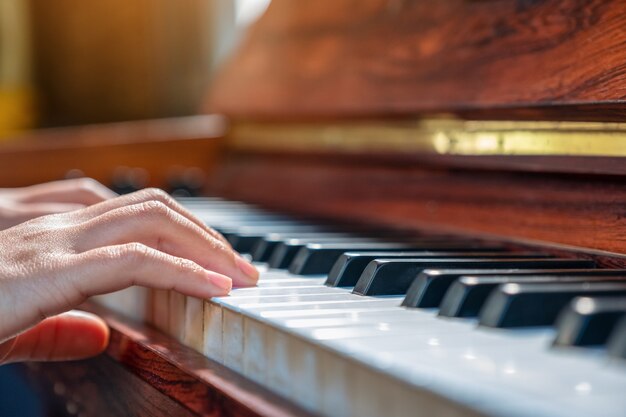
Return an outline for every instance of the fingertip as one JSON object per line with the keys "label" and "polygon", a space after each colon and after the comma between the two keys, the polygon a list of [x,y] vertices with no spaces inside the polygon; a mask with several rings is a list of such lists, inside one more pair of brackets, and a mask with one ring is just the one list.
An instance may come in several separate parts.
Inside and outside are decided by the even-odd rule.
{"label": "fingertip", "polygon": [[79,311],[71,311],[66,313],[48,318],[16,337],[14,345],[6,358],[8,362],[33,360],[38,361],[51,361],[85,359],[99,354],[107,347],[109,339],[109,328],[102,319],[90,313]]}
{"label": "fingertip", "polygon": [[72,355],[89,357],[94,356],[104,351],[108,345],[110,334],[109,328],[105,321],[96,315],[82,311],[74,310],[61,315],[67,324],[67,332],[75,335],[72,350]]}
{"label": "fingertip", "polygon": [[259,272],[255,266],[239,255],[235,255],[235,262],[239,270],[244,274],[244,280],[239,280],[238,284],[245,286],[254,286],[258,282],[259,276]]}
{"label": "fingertip", "polygon": [[233,284],[232,279],[224,275],[214,272],[208,271],[209,278],[209,282],[216,288],[218,292],[216,295],[214,290],[212,296],[221,296],[228,295],[232,289]]}

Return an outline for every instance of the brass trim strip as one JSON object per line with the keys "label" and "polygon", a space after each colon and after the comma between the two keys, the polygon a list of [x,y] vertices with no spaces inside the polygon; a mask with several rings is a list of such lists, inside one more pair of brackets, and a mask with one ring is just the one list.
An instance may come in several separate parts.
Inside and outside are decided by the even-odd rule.
{"label": "brass trim strip", "polygon": [[372,152],[399,153],[404,152],[444,155],[457,155],[494,156],[498,155],[557,156],[602,156],[621,157],[626,156],[626,123],[556,122],[537,122],[463,121],[448,119],[432,119],[428,120],[392,122],[363,121],[350,123],[285,123],[233,122],[229,136],[230,144],[234,149],[253,151],[284,151],[307,152],[315,151],[349,153]]}

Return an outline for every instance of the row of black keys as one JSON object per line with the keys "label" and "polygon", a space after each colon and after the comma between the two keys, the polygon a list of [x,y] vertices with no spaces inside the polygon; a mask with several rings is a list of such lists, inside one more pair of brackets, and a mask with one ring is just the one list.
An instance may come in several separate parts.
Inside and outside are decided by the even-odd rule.
{"label": "row of black keys", "polygon": [[556,259],[542,253],[512,252],[500,245],[486,244],[476,241],[442,236],[400,237],[383,236],[385,241],[379,241],[381,233],[370,233],[368,237],[355,237],[352,233],[340,234],[316,226],[284,225],[262,222],[245,227],[218,227],[237,251],[251,254],[253,261],[268,263],[271,268],[286,269],[297,275],[327,275],[326,286],[353,287],[353,293],[372,296],[405,295],[402,305],[408,308],[439,308],[439,315],[450,317],[478,317],[481,325],[493,327],[551,326],[560,315],[556,345],[604,345],[611,338],[609,349],[614,356],[626,357],[626,270],[596,269],[593,260],[569,259]]}

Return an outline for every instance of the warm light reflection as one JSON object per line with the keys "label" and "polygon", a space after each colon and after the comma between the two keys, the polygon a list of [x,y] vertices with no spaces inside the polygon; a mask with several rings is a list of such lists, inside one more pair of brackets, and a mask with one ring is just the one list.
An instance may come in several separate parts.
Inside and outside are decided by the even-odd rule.
{"label": "warm light reflection", "polygon": [[258,19],[265,11],[272,0],[235,0],[235,19],[237,27],[244,27],[248,26]]}

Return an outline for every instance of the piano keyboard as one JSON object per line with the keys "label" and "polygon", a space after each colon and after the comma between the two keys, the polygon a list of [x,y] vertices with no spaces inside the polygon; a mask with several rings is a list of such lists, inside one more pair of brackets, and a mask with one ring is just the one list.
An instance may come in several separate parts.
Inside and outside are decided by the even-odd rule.
{"label": "piano keyboard", "polygon": [[180,200],[200,218],[224,234],[235,249],[253,258],[262,273],[257,287],[233,289],[231,295],[206,301],[167,292],[133,288],[98,298],[101,303],[132,318],[148,322],[187,345],[317,414],[328,416],[602,416],[626,416],[626,270],[597,269],[591,260],[553,258],[542,253],[513,251],[502,245],[446,235],[413,235],[370,229],[357,225],[331,225],[268,213],[242,203],[209,198]]}

